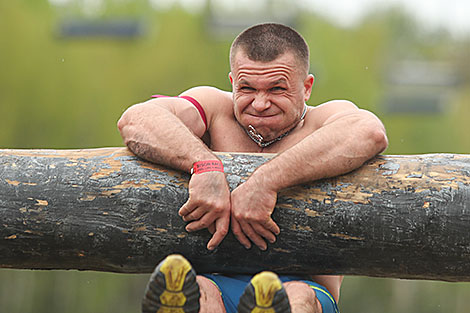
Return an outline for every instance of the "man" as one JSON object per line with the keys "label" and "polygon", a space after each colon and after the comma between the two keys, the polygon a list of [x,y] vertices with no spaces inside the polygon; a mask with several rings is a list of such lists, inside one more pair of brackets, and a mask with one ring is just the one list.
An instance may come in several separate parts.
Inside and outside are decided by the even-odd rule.
{"label": "man", "polygon": [[[211,87],[195,87],[184,92],[178,97],[160,97],[131,107],[123,115],[118,123],[121,134],[128,147],[136,154],[149,161],[192,173],[189,183],[189,199],[178,212],[187,223],[186,230],[190,232],[207,228],[213,235],[206,247],[211,250],[219,245],[231,227],[233,233],[242,245],[249,249],[253,243],[263,250],[267,249],[267,242],[274,243],[281,230],[271,217],[275,206],[278,192],[284,188],[310,181],[340,175],[355,169],[387,147],[387,139],[383,125],[372,113],[358,109],[352,102],[340,100],[328,102],[315,107],[308,107],[305,103],[309,99],[314,81],[313,75],[309,74],[309,49],[303,37],[290,27],[278,24],[260,24],[243,31],[232,43],[230,58],[232,93]],[[261,166],[242,184],[230,192],[221,163],[213,151],[277,153],[276,157]],[[206,277],[198,276],[197,281],[200,292],[201,312],[225,312],[224,303],[228,313],[237,305],[239,294],[230,299],[229,291],[224,291],[225,276],[214,275]],[[288,279],[280,288],[287,293],[292,312],[328,312],[318,300],[321,291],[310,286],[308,282]],[[338,301],[342,276],[312,276],[313,280],[324,287],[329,296]],[[163,266],[185,263],[171,259]],[[262,276],[261,285],[271,280]],[[258,279],[247,284],[256,287]],[[267,283],[272,287],[278,283]]]}

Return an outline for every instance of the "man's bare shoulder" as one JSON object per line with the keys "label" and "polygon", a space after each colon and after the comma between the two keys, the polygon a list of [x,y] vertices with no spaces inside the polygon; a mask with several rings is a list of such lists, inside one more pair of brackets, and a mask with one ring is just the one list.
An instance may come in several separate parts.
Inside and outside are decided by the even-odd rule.
{"label": "man's bare shoulder", "polygon": [[[182,93],[181,96],[190,96],[196,99],[201,105],[206,111],[219,110],[228,107],[231,111],[232,107],[232,93],[227,91],[222,90],[215,87],[207,86],[197,86],[199,87],[194,87]],[[205,113],[211,113],[207,112]]]}
{"label": "man's bare shoulder", "polygon": [[306,123],[316,125],[317,128],[324,124],[328,120],[333,117],[339,114],[346,114],[360,110],[353,102],[346,100],[332,100],[321,104],[314,107],[309,107],[305,119]]}
{"label": "man's bare shoulder", "polygon": [[333,114],[349,110],[357,110],[358,108],[354,103],[348,100],[332,100],[323,103],[312,108],[313,110],[317,112],[316,114]]}

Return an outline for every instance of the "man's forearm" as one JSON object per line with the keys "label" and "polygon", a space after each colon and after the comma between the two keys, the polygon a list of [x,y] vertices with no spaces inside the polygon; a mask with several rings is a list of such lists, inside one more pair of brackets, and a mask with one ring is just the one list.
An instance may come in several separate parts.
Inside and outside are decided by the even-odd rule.
{"label": "man's forearm", "polygon": [[182,121],[168,110],[157,106],[145,105],[138,105],[128,110],[123,116],[118,124],[121,134],[127,146],[137,155],[151,162],[168,166],[179,170],[189,171],[193,163],[201,160],[218,159],[203,142],[190,130],[186,126]]}
{"label": "man's forearm", "polygon": [[337,176],[351,171],[359,167],[366,161],[384,150],[387,145],[387,139],[381,123],[372,119],[363,121],[360,117],[352,115],[325,126],[313,133],[291,148],[281,153],[273,159],[257,169],[250,178],[265,187],[277,192],[282,189],[299,184],[324,178]]}

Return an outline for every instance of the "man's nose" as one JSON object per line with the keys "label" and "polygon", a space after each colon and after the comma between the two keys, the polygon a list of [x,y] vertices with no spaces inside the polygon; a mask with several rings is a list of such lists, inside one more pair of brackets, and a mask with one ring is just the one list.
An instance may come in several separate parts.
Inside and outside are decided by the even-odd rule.
{"label": "man's nose", "polygon": [[270,107],[271,105],[271,103],[269,99],[266,95],[261,94],[257,94],[254,98],[252,104],[253,108],[257,111],[260,112],[264,111]]}

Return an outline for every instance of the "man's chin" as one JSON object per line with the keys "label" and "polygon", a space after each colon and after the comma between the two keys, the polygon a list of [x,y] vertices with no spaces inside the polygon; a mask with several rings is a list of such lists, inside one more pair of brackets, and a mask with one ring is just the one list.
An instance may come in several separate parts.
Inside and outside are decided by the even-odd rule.
{"label": "man's chin", "polygon": [[259,116],[247,114],[244,119],[244,121],[248,124],[259,127],[266,126],[268,127],[277,125],[283,121],[281,116],[279,115]]}
{"label": "man's chin", "polygon": [[251,124],[245,129],[250,130],[250,125],[253,127],[256,133],[261,135],[264,141],[268,141],[273,139],[277,137],[275,132],[270,128],[267,127],[263,125],[260,125],[257,127],[254,125]]}
{"label": "man's chin", "polygon": [[276,132],[276,131],[280,125],[278,120],[272,119],[251,119],[245,124],[247,129],[250,125],[253,127],[259,132],[263,134],[266,134],[267,137],[269,133]]}

